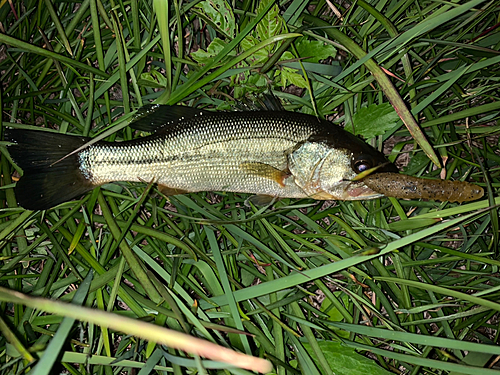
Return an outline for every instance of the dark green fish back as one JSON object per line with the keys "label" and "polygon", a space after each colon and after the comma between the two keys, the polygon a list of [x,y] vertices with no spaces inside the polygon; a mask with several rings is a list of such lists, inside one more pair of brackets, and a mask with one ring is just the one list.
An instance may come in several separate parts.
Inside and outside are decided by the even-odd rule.
{"label": "dark green fish back", "polygon": [[[378,171],[399,172],[392,163],[388,163],[384,156],[357,137],[328,121],[319,119],[310,115],[285,111],[213,112],[180,106],[148,105],[141,112],[130,126],[134,128],[157,133],[152,137],[162,135],[171,140],[177,138],[195,142],[199,141],[201,146],[211,142],[222,142],[237,139],[264,139],[268,138],[293,142],[302,142],[306,141],[326,143],[333,148],[347,150],[352,153],[354,159],[359,158],[371,159],[374,166],[387,163],[387,167]],[[140,143],[148,139],[147,138],[131,141]]]}

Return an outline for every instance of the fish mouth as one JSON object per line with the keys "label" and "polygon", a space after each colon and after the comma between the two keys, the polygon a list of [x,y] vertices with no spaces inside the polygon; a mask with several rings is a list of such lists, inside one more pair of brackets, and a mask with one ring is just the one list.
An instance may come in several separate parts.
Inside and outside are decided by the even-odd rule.
{"label": "fish mouth", "polygon": [[363,182],[359,181],[344,181],[332,189],[322,190],[316,192],[309,197],[311,198],[321,200],[342,200],[346,201],[359,200],[366,200],[378,198],[383,197],[384,195],[373,190],[366,186]]}
{"label": "fish mouth", "polygon": [[345,188],[342,195],[342,200],[365,200],[379,198],[384,196],[384,195],[373,190],[368,187],[362,182],[350,182]]}

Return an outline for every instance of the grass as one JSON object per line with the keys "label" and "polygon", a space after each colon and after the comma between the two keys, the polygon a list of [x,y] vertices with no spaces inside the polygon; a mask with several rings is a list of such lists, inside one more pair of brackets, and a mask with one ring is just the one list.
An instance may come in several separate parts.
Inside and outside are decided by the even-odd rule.
{"label": "grass", "polygon": [[[245,208],[246,195],[201,193],[165,198],[147,184],[120,183],[107,186],[44,213],[19,209],[12,189],[20,170],[9,158],[5,142],[0,143],[2,176],[0,226],[0,374],[61,372],[74,374],[151,373],[247,374],[252,369],[282,374],[500,374],[496,361],[499,355],[499,222],[500,153],[499,146],[500,8],[492,1],[430,1],[329,3],[293,0],[276,5],[266,0],[228,3],[222,0],[181,2],[131,0],[63,2],[27,0],[23,2],[0,1],[0,90],[1,128],[44,128],[119,141],[140,136],[125,126],[136,109],[149,102],[184,105],[223,111],[255,102],[264,91],[272,91],[289,110],[325,117],[365,137],[410,175],[472,181],[486,188],[483,199],[462,204],[388,198],[359,202],[325,202],[283,199],[270,208]],[[236,350],[222,353],[217,345]]]}

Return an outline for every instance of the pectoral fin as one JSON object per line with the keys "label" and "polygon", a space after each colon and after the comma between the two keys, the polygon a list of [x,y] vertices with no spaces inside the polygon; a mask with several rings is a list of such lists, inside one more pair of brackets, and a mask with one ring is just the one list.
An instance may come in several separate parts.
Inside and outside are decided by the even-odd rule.
{"label": "pectoral fin", "polygon": [[244,163],[240,164],[240,168],[248,173],[252,175],[258,176],[270,179],[278,183],[280,186],[285,187],[285,180],[290,174],[286,171],[282,171],[270,165],[264,163],[254,162]]}

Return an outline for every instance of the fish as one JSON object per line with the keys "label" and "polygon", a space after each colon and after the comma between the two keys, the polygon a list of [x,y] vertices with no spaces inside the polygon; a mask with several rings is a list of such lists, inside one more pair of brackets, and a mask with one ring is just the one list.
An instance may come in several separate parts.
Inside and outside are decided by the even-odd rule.
{"label": "fish", "polygon": [[483,197],[484,191],[482,187],[472,183],[461,181],[438,180],[426,179],[408,175],[391,173],[378,173],[370,174],[362,180],[367,187],[388,197],[412,199],[426,199],[440,201],[460,202],[460,203],[479,199]]}
{"label": "fish", "polygon": [[117,181],[154,181],[163,194],[172,195],[203,191],[246,193],[265,198],[312,198],[318,200],[357,200],[378,198],[384,195],[370,189],[361,181],[352,181],[356,175],[366,170],[377,167],[377,172],[398,172],[396,166],[386,160],[385,156],[354,135],[328,121],[310,115],[285,111],[216,112],[177,105],[172,106],[151,104],[141,108],[129,126],[152,134],[129,141],[115,142],[99,141],[87,146],[91,138],[38,130],[6,129],[4,137],[10,143],[8,150],[13,160],[24,172],[15,185],[15,194],[19,205],[30,210],[45,210],[81,196],[98,186]]}

